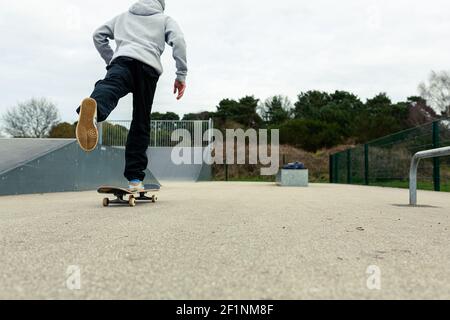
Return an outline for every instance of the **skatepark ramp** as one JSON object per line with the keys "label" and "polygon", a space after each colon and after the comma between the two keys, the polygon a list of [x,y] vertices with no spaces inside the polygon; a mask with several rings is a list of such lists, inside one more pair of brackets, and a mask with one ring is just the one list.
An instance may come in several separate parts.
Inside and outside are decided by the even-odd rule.
{"label": "skatepark ramp", "polygon": [[[124,150],[105,146],[98,147],[95,151],[88,153],[83,152],[78,146],[75,140],[69,139],[0,139],[0,195],[10,195],[93,190],[100,185],[123,185],[127,182],[123,176],[124,164]],[[146,183],[159,183],[148,169]]]}
{"label": "skatepark ramp", "polygon": [[[159,181],[181,181],[192,182],[207,181],[211,180],[212,174],[212,169],[210,165],[203,164],[184,164],[178,165],[174,164],[171,158],[173,148],[167,147],[152,147],[148,149],[149,163],[149,169]],[[194,162],[195,153],[198,157],[202,157],[205,148],[192,148],[192,163]]]}
{"label": "skatepark ramp", "polygon": [[[212,174],[212,167],[204,163],[199,163],[193,159],[202,159],[203,152],[210,147],[211,136],[208,136],[209,130],[213,128],[213,121],[211,120],[191,121],[155,120],[151,122],[151,130],[150,143],[148,151],[149,163],[148,169],[153,173],[154,177],[160,181],[184,181],[189,182],[206,181],[211,180]],[[101,131],[101,143],[105,146],[111,146],[117,148],[124,149],[131,121],[125,120],[102,122]],[[188,138],[183,137],[183,147],[190,149],[192,164],[186,164],[176,165],[172,159],[172,152],[174,147],[178,145],[178,142],[172,141],[172,133],[179,129],[183,130],[187,133]]]}

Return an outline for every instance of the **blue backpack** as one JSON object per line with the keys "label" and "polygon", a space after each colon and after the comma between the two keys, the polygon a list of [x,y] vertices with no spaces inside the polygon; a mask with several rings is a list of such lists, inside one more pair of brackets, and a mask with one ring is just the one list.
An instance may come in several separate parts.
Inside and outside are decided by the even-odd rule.
{"label": "blue backpack", "polygon": [[304,163],[298,162],[293,162],[295,163],[290,163],[284,166],[283,169],[288,170],[304,170],[306,169],[306,165],[305,167]]}

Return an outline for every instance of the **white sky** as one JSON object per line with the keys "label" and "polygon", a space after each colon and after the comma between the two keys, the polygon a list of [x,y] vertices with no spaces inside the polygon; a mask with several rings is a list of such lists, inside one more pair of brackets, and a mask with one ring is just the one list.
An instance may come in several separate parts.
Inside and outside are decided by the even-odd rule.
{"label": "white sky", "polygon": [[[450,70],[450,2],[445,0],[420,1],[416,0],[288,0],[278,1],[256,0],[232,0],[222,1],[200,0],[167,0],[167,13],[178,21],[185,33],[188,46],[188,60],[189,64],[188,89],[185,99],[177,103],[171,93],[175,70],[169,46],[164,56],[165,74],[161,77],[153,111],[184,113],[213,110],[222,98],[238,98],[248,94],[264,99],[275,94],[286,94],[294,101],[299,92],[314,89],[332,91],[337,89],[351,91],[364,99],[385,91],[395,101],[417,94],[417,85],[427,78],[430,70]],[[19,102],[34,97],[48,97],[59,106],[62,120],[76,121],[74,109],[84,97],[90,95],[95,82],[105,75],[104,63],[93,46],[91,36],[96,27],[128,8],[134,2],[123,0],[30,0],[12,1],[0,0],[0,92],[0,113]],[[126,97],[111,116],[111,120],[131,118],[131,97]]]}

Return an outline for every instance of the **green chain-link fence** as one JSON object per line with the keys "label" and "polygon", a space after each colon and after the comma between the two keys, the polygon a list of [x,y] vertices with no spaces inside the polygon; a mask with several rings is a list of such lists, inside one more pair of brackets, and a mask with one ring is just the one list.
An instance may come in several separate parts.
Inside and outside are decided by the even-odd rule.
{"label": "green chain-link fence", "polygon": [[[419,127],[410,129],[372,141],[368,143],[330,156],[330,182],[335,183],[369,185],[407,188],[409,183],[409,172],[412,156],[417,152],[441,147],[450,146],[450,119],[436,121]],[[450,157],[422,160],[418,173],[418,187],[422,189],[450,192]]]}

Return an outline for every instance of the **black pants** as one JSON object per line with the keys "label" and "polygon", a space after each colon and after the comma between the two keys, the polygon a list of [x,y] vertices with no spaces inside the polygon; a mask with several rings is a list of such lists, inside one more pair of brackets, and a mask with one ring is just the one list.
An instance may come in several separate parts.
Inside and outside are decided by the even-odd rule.
{"label": "black pants", "polygon": [[113,61],[111,65],[107,67],[107,74],[104,80],[97,81],[91,97],[97,101],[98,112],[97,116],[98,122],[102,122],[106,120],[110,114],[116,107],[120,99],[130,93],[133,93],[133,118],[127,140],[126,147],[126,163],[124,175],[129,181],[135,179],[143,181],[145,177],[145,171],[148,165],[147,151],[150,141],[150,131],[151,113],[154,97],[159,76],[155,69],[148,65],[134,59],[125,57],[119,57]]}

